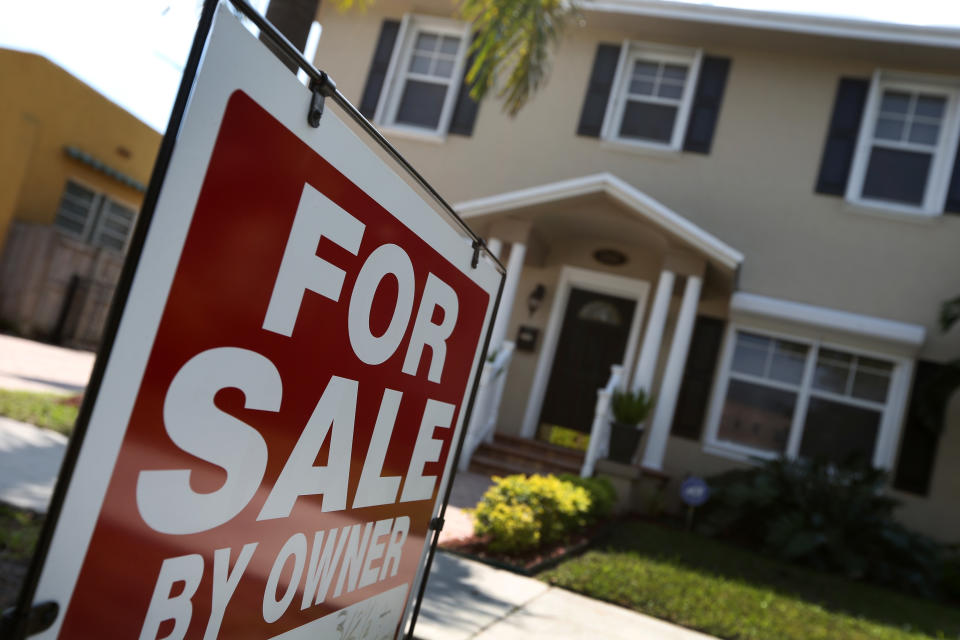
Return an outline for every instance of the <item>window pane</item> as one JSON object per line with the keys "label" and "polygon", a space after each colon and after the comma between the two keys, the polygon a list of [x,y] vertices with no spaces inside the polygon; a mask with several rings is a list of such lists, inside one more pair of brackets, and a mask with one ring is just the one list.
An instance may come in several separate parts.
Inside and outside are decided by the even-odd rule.
{"label": "window pane", "polygon": [[853,384],[852,395],[858,398],[882,403],[886,401],[889,382],[892,371],[892,363],[868,358],[859,358]]}
{"label": "window pane", "polygon": [[83,233],[95,196],[94,192],[76,183],[68,181],[65,187],[53,225],[72,234],[79,235]]}
{"label": "window pane", "polygon": [[436,34],[423,33],[419,33],[416,40],[415,49],[421,51],[431,53],[436,50],[438,38]]}
{"label": "window pane", "polygon": [[904,126],[904,122],[898,119],[884,118],[882,117],[878,119],[874,134],[876,138],[881,139],[898,141],[902,138]]}
{"label": "window pane", "polygon": [[641,79],[633,79],[630,84],[629,93],[637,95],[652,95],[654,88],[654,82],[649,80]]}
{"label": "window pane", "polygon": [[879,411],[850,406],[843,403],[812,397],[809,402],[800,449],[800,456],[813,459],[822,459],[840,464],[847,463],[858,463],[871,464],[881,416]]}
{"label": "window pane", "polygon": [[777,340],[771,364],[769,377],[779,381],[794,384],[800,384],[803,374],[808,349],[805,345]]}
{"label": "window pane", "polygon": [[863,197],[878,199],[913,205],[921,205],[923,201],[932,157],[930,153],[897,150],[878,147],[874,147],[871,152],[862,192]]}
{"label": "window pane", "polygon": [[396,119],[398,123],[415,125],[434,129],[438,127],[443,104],[447,91],[447,85],[413,80],[408,80],[404,89],[397,112]]}
{"label": "window pane", "polygon": [[679,65],[671,65],[669,64],[664,66],[662,76],[664,79],[678,81],[682,85],[686,78],[687,72],[687,68]]}
{"label": "window pane", "polygon": [[849,354],[827,349],[821,349],[818,355],[816,367],[814,374],[813,384],[814,388],[842,395],[846,395],[846,388],[852,364],[853,357]]}
{"label": "window pane", "polygon": [[661,97],[676,99],[680,99],[682,97],[683,89],[683,85],[661,83],[658,90],[658,95]]}
{"label": "window pane", "polygon": [[747,333],[738,332],[732,366],[733,370],[742,373],[764,377],[766,370],[766,362],[772,339]]}
{"label": "window pane", "polygon": [[945,98],[940,96],[920,95],[917,100],[915,111],[916,115],[938,118],[942,118],[944,111],[946,102]]}
{"label": "window pane", "polygon": [[449,36],[443,36],[441,41],[440,52],[449,55],[455,55],[459,48],[460,38]]}
{"label": "window pane", "polygon": [[659,67],[657,63],[639,61],[635,63],[632,76],[634,79],[644,77],[651,80],[655,79],[658,73]]}
{"label": "window pane", "polygon": [[939,131],[939,125],[917,122],[913,122],[910,130],[909,141],[915,143],[931,145],[936,145]]}
{"label": "window pane", "polygon": [[453,72],[454,60],[442,58],[437,60],[434,75],[443,78],[449,78]]}
{"label": "window pane", "polygon": [[417,73],[426,74],[430,72],[431,57],[424,55],[413,55],[411,58],[411,62],[409,67],[409,71]]}
{"label": "window pane", "polygon": [[677,106],[654,104],[632,101],[628,101],[625,108],[619,136],[669,143],[672,137],[677,111]]}
{"label": "window pane", "polygon": [[731,379],[718,432],[719,439],[775,453],[783,453],[786,447],[796,402],[796,393],[789,392]]}
{"label": "window pane", "polygon": [[889,91],[884,91],[881,102],[880,110],[885,113],[892,113],[907,114],[910,101],[910,94],[901,92]]}

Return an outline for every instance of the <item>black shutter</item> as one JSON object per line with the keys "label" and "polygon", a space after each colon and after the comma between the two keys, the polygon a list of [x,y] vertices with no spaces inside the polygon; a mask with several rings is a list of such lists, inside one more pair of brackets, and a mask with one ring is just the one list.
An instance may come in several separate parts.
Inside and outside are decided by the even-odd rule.
{"label": "black shutter", "polygon": [[377,107],[400,26],[400,21],[387,19],[383,21],[378,41],[370,68],[360,104],[359,110],[368,120],[373,118]]}
{"label": "black shutter", "polygon": [[468,136],[472,135],[479,105],[469,94],[471,87],[467,84],[466,76],[473,63],[474,57],[472,53],[467,59],[464,66],[463,75],[449,127],[448,133]]}
{"label": "black shutter", "polygon": [[927,495],[929,491],[939,437],[934,425],[928,424],[929,420],[924,420],[923,406],[930,401],[924,390],[935,384],[945,366],[919,360],[915,373],[908,410],[901,439],[900,450],[894,477],[894,488],[921,495]]}
{"label": "black shutter", "polygon": [[721,106],[731,62],[729,58],[705,56],[702,61],[697,85],[689,117],[683,149],[689,151],[708,154],[711,148],[713,137]]}
{"label": "black shutter", "polygon": [[715,318],[699,316],[696,321],[677,403],[671,434],[699,441],[711,391],[724,328],[724,321]]}
{"label": "black shutter", "polygon": [[815,191],[819,193],[843,196],[846,189],[869,85],[869,80],[858,78],[841,78],[837,90],[832,117],[822,158]]}
{"label": "black shutter", "polygon": [[945,212],[956,214],[960,214],[960,146],[959,144],[955,158],[953,169],[946,200]]}
{"label": "black shutter", "polygon": [[598,45],[577,131],[578,135],[594,137],[599,137],[620,55],[620,45],[602,43]]}

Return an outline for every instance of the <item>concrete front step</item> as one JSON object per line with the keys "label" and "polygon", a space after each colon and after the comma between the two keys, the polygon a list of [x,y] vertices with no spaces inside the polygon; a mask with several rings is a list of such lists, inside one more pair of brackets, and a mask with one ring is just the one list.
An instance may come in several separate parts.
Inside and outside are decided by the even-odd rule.
{"label": "concrete front step", "polygon": [[572,473],[579,473],[583,461],[578,461],[562,458],[558,456],[545,455],[539,450],[533,447],[519,447],[495,439],[493,443],[484,444],[481,448],[483,454],[489,457],[494,457],[507,462],[513,462],[519,464],[541,464]]}
{"label": "concrete front step", "polygon": [[575,462],[581,465],[584,458],[584,452],[569,448],[538,440],[496,433],[493,441],[519,448],[537,451],[546,458],[563,460]]}
{"label": "concrete front step", "polygon": [[511,436],[497,434],[493,443],[484,443],[476,451],[471,461],[470,471],[495,475],[532,474],[556,474],[569,473],[578,474],[582,465],[583,453],[547,443]]}

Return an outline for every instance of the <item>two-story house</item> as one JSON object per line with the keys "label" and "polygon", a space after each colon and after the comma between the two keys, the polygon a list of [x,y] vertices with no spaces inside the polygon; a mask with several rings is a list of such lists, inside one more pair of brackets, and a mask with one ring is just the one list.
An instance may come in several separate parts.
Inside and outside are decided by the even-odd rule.
{"label": "two-story house", "polygon": [[591,433],[599,390],[610,381],[611,365],[621,365],[618,386],[651,390],[657,401],[636,456],[637,466],[678,480],[689,474],[706,475],[778,455],[864,460],[890,471],[903,522],[946,541],[960,541],[960,394],[952,395],[939,433],[917,417],[921,389],[960,349],[958,334],[942,334],[936,322],[941,302],[960,293],[960,215],[960,163],[956,162],[960,132],[960,31],[637,0],[580,3],[585,26],[568,29],[552,60],[550,79],[515,118],[505,114],[495,98],[475,104],[462,83],[470,38],[468,25],[452,18],[450,2],[379,0],[366,11],[342,12],[323,2],[318,16],[323,28],[315,61],[500,254],[508,273],[491,349],[512,352],[493,421],[502,438],[486,454],[518,447],[516,438],[548,440],[554,430]]}

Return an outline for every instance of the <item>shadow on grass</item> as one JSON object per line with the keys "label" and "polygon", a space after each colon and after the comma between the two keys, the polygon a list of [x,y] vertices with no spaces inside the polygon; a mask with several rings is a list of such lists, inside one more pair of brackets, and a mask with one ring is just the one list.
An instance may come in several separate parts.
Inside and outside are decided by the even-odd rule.
{"label": "shadow on grass", "polygon": [[595,549],[629,553],[678,568],[709,574],[721,579],[772,592],[778,595],[801,600],[827,610],[905,630],[921,631],[935,637],[946,632],[948,637],[957,637],[960,632],[960,611],[957,607],[922,599],[872,585],[853,581],[840,576],[821,573],[781,562],[760,554],[666,525],[632,522],[616,528],[608,537],[597,544]]}

